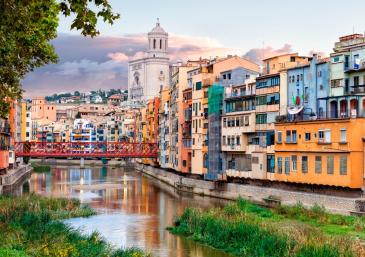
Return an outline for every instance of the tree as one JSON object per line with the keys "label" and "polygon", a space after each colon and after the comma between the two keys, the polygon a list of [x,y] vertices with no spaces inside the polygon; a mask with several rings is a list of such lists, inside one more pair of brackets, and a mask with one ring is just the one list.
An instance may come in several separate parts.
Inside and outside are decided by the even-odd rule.
{"label": "tree", "polygon": [[[100,33],[96,28],[98,17],[110,24],[119,18],[119,14],[114,13],[107,0],[63,0],[59,1],[53,0],[0,0],[0,8],[1,12],[0,25],[0,117],[6,117],[10,108],[10,99],[16,99],[22,96],[21,81],[27,73],[32,71],[36,68],[49,63],[55,63],[57,60],[57,56],[53,47],[49,41],[57,37],[58,18],[59,13],[65,16],[75,15],[70,28],[80,30],[82,35],[94,37]],[[97,11],[92,10],[92,6]]]}
{"label": "tree", "polygon": [[81,95],[79,91],[75,91],[74,94],[74,96],[80,96]]}
{"label": "tree", "polygon": [[77,119],[81,119],[81,115],[80,112],[78,112],[75,117]]}

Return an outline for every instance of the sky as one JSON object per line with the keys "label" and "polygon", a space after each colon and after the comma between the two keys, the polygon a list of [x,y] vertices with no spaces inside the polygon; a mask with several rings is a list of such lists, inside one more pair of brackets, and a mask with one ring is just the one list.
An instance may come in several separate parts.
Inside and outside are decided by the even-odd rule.
{"label": "sky", "polygon": [[42,67],[27,75],[23,81],[26,97],[50,95],[54,93],[80,91],[84,92],[97,89],[120,88],[127,89],[127,61],[142,56],[147,47],[147,33],[155,26],[157,16],[162,26],[169,34],[169,52],[171,61],[180,59],[184,60],[205,57],[224,56],[228,54],[236,54],[260,63],[261,58],[288,52],[298,52],[303,55],[308,55],[315,51],[327,55],[331,52],[334,42],[342,35],[365,32],[365,20],[363,14],[365,7],[365,0],[347,0],[346,2],[338,0],[262,0],[258,1],[250,0],[186,0],[182,1],[170,0],[109,0],[114,10],[121,14],[121,18],[111,26],[100,21],[98,27],[101,35],[93,39],[82,37],[78,31],[70,30],[71,18],[60,17],[60,24],[58,30],[58,38],[52,41],[60,62]]}

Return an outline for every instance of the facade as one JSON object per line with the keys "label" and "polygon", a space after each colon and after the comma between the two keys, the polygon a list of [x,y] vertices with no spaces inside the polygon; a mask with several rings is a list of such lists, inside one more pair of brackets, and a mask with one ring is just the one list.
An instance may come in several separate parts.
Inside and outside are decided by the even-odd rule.
{"label": "facade", "polygon": [[129,102],[144,102],[154,97],[159,96],[159,93],[162,88],[168,87],[169,83],[169,69],[168,46],[168,35],[160,25],[159,21],[157,21],[156,25],[148,35],[148,50],[144,58],[129,61],[128,66],[128,96]]}
{"label": "facade", "polygon": [[180,125],[181,129],[181,135],[180,146],[182,142],[181,150],[179,156],[181,164],[181,172],[186,173],[192,173],[192,149],[191,151],[192,143],[192,87],[188,87],[183,90],[183,98],[182,109],[180,109],[180,113],[179,118],[181,117]]}
{"label": "facade", "polygon": [[171,138],[170,117],[171,113],[170,108],[170,99],[171,101],[170,92],[170,88],[166,87],[161,90],[160,96],[159,119],[159,162],[160,166],[164,168],[171,168],[170,162]]}
{"label": "facade", "polygon": [[7,119],[4,119],[0,118],[0,174],[4,174],[6,170],[9,166],[9,152],[11,140],[10,125]]}
{"label": "facade", "polygon": [[339,42],[335,42],[334,51],[330,56],[330,88],[328,97],[324,97],[318,100],[323,104],[326,105],[329,111],[327,118],[334,118],[357,117],[357,116],[364,117],[365,113],[365,61],[365,39],[363,35],[359,34],[354,34],[348,36],[340,37]]}
{"label": "facade", "polygon": [[47,102],[44,97],[36,97],[32,99],[31,108],[31,116],[33,120],[40,119],[47,119],[51,121],[56,121],[56,108],[54,103]]}
{"label": "facade", "polygon": [[321,98],[327,98],[329,93],[329,64],[328,59],[319,59],[314,55],[310,62],[310,63],[297,67],[288,69],[287,73],[288,81],[288,113],[289,119],[295,119],[306,120],[318,118],[323,118],[327,111],[327,107],[324,101],[317,101]]}
{"label": "facade", "polygon": [[[226,58],[216,59],[196,69],[192,70],[188,73],[188,80],[191,76],[191,82],[189,80],[187,84],[191,83],[192,88],[192,164],[193,162],[192,173],[202,175],[208,173],[209,163],[208,151],[209,143],[209,119],[208,115],[209,109],[208,96],[209,88],[221,80],[223,85],[228,85],[240,80],[244,83],[243,77],[254,75],[259,73],[259,68],[256,64],[237,56],[227,56]],[[210,172],[215,174],[219,172],[216,168],[211,167]],[[212,142],[211,149],[213,148],[214,142]],[[218,160],[218,162],[222,162],[222,160]],[[239,76],[234,74],[240,74]],[[219,121],[217,126],[219,127]],[[220,165],[216,165],[218,168]]]}
{"label": "facade", "polygon": [[349,118],[341,119],[312,120],[304,121],[276,123],[276,134],[275,155],[276,159],[275,180],[285,182],[353,188],[361,189],[364,185],[364,143],[363,139],[365,135],[365,118],[359,118],[355,119]]}

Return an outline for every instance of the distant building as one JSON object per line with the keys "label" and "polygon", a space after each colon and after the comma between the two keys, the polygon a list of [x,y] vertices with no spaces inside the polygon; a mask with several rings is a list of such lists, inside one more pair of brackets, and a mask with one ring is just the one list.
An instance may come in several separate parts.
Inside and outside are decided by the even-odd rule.
{"label": "distant building", "polygon": [[108,97],[108,104],[115,105],[115,106],[120,104],[123,99],[121,94],[115,94]]}
{"label": "distant building", "polygon": [[40,119],[47,119],[52,121],[56,121],[56,108],[54,103],[47,102],[44,97],[36,97],[32,99],[31,106],[31,116],[33,120]]}

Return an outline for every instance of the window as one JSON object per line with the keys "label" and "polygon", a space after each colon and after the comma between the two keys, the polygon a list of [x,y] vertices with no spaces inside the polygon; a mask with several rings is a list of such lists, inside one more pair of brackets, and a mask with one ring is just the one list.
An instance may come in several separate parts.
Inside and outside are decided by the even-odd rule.
{"label": "window", "polygon": [[290,162],[289,157],[285,157],[285,174],[290,174]]}
{"label": "window", "polygon": [[341,81],[343,80],[339,79],[334,79],[336,80],[331,80],[331,87],[334,88],[342,86],[341,85]]}
{"label": "window", "polygon": [[317,73],[317,77],[321,77],[322,75],[322,71],[318,71]]}
{"label": "window", "polygon": [[223,118],[223,127],[227,127],[227,118]]}
{"label": "window", "polygon": [[304,102],[307,103],[308,103],[309,97],[309,89],[310,88],[306,87],[304,89]]}
{"label": "window", "polygon": [[295,62],[295,57],[293,56],[290,57],[290,62]]}
{"label": "window", "polygon": [[346,129],[340,129],[340,143],[346,143],[347,142],[346,139]]}
{"label": "window", "polygon": [[226,136],[223,136],[222,140],[222,142],[223,140],[222,145],[226,145]]}
{"label": "window", "polygon": [[310,132],[306,132],[305,135],[305,141],[310,141],[311,139],[311,133]]}
{"label": "window", "polygon": [[322,172],[322,157],[320,156],[315,156],[315,172],[319,174]]}
{"label": "window", "polygon": [[331,130],[319,130],[318,135],[318,142],[321,143],[331,143]]}
{"label": "window", "polygon": [[300,74],[300,80],[303,81],[303,74]]}
{"label": "window", "polygon": [[297,156],[293,155],[292,157],[291,155],[292,165],[292,171],[296,171],[297,169]]}
{"label": "window", "polygon": [[264,114],[257,114],[256,117],[256,124],[266,124],[267,122],[267,115],[266,113]]}
{"label": "window", "polygon": [[183,160],[183,167],[186,167],[187,163],[186,160]]}
{"label": "window", "polygon": [[328,155],[327,158],[327,174],[333,174],[334,172],[334,156],[332,155]]}
{"label": "window", "polygon": [[201,90],[202,86],[202,82],[196,82],[195,86],[195,90]]}
{"label": "window", "polygon": [[286,133],[286,143],[297,143],[297,134],[296,130],[287,130]]}
{"label": "window", "polygon": [[226,74],[223,74],[223,80],[226,80],[227,77]]}
{"label": "window", "polygon": [[277,143],[282,143],[282,131],[278,131],[277,134]]}
{"label": "window", "polygon": [[227,76],[228,80],[232,79],[231,78],[231,73],[228,73]]}
{"label": "window", "polygon": [[344,156],[340,156],[340,175],[346,175],[347,173],[347,156],[343,155]]}
{"label": "window", "polygon": [[302,156],[302,173],[307,173],[308,171],[308,156]]}
{"label": "window", "polygon": [[339,56],[335,56],[334,58],[333,56],[333,62],[335,63],[339,62]]}
{"label": "window", "polygon": [[275,171],[275,159],[274,155],[267,155],[267,172],[272,173],[276,172]]}
{"label": "window", "polygon": [[240,136],[237,136],[236,139],[236,144],[239,145],[240,145]]}
{"label": "window", "polygon": [[277,160],[278,170],[277,168],[278,174],[282,174],[282,157],[278,157]]}
{"label": "window", "polygon": [[203,166],[204,168],[208,168],[208,154],[205,153],[203,157]]}

